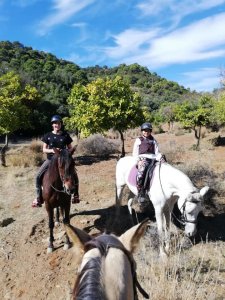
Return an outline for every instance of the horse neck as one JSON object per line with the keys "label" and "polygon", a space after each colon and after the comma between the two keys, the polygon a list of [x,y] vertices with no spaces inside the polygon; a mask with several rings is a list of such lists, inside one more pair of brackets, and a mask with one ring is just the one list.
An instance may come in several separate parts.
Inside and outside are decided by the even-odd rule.
{"label": "horse neck", "polygon": [[[91,250],[86,253],[85,254],[82,260],[82,262],[79,275],[76,282],[73,294],[74,295],[74,299],[84,300],[88,300],[99,299],[105,300],[107,299],[104,292],[101,278],[102,274],[102,258],[99,250],[97,248]],[[95,295],[94,297],[93,299],[93,295]]]}
{"label": "horse neck", "polygon": [[57,157],[53,157],[48,169],[47,172],[50,184],[57,183],[57,185],[61,185],[62,181],[61,183],[60,173],[59,175],[58,161]]}
{"label": "horse neck", "polygon": [[104,270],[105,274],[104,279],[105,289],[108,300],[117,300],[121,299],[126,300],[133,300],[134,298],[133,279],[131,269],[131,265],[127,257],[120,249],[110,248],[105,260],[104,266]]}
{"label": "horse neck", "polygon": [[[75,299],[80,299],[91,300],[95,299],[110,300],[117,300],[121,299],[126,300],[134,300],[133,281],[130,263],[127,257],[120,249],[110,248],[106,257],[102,256],[99,250],[95,248],[89,251],[84,255],[81,266],[81,271],[80,282],[75,286],[75,290],[77,290],[77,294]],[[92,296],[95,295],[95,298]],[[91,295],[90,297],[87,295]]]}
{"label": "horse neck", "polygon": [[178,169],[172,166],[167,163],[161,165],[161,171],[159,172],[163,172],[165,175],[166,180],[168,183],[179,191],[183,191],[184,193],[188,192],[188,193],[196,190],[196,189],[193,184],[189,177],[184,173]]}

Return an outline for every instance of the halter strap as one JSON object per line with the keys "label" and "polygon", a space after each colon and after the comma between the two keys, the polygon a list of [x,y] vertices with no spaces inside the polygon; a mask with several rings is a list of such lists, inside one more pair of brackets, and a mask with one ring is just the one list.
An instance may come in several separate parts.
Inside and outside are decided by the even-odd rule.
{"label": "halter strap", "polygon": [[[174,214],[172,210],[172,213],[173,217],[182,225],[185,226],[186,222],[187,223],[197,224],[197,220],[188,220],[185,213],[185,210],[187,199],[186,199],[180,209],[180,212],[182,208],[183,211],[181,215],[181,219],[177,218],[175,214]],[[191,203],[198,203],[198,201],[191,201]]]}
{"label": "halter strap", "polygon": [[142,294],[144,298],[149,299],[149,296],[141,286],[137,279],[137,274],[135,268],[135,264],[134,260],[132,256],[129,252],[124,246],[117,238],[112,235],[107,234],[103,234],[103,235],[97,237],[89,241],[85,244],[85,252],[93,248],[98,248],[101,254],[102,255],[106,256],[110,248],[113,248],[121,250],[127,257],[131,265],[131,269],[133,280],[134,300],[138,300],[137,289],[138,289],[141,294]]}

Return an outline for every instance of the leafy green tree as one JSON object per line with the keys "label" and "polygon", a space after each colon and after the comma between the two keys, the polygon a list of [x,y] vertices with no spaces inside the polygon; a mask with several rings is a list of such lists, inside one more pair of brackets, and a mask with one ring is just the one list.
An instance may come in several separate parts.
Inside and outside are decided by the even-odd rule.
{"label": "leafy green tree", "polygon": [[8,146],[8,134],[14,132],[22,127],[25,128],[30,126],[29,118],[32,107],[33,102],[38,99],[38,94],[37,90],[29,85],[24,86],[21,81],[20,77],[13,72],[9,72],[0,77],[0,134],[6,136],[5,140],[5,144],[1,151],[2,157],[2,164],[5,164],[4,160],[5,152]]}
{"label": "leafy green tree", "polygon": [[216,123],[217,121],[218,126],[220,126],[225,125],[225,93],[222,93],[217,101],[214,101],[214,107],[213,114],[212,118],[213,118]]}
{"label": "leafy green tree", "polygon": [[173,125],[176,118],[176,113],[175,115],[177,104],[177,103],[172,102],[170,103],[163,103],[160,108],[159,110],[159,114],[161,115],[163,121],[168,123],[168,129],[169,131],[173,130]]}
{"label": "leafy green tree", "polygon": [[85,136],[96,133],[102,133],[112,128],[115,130],[119,131],[122,143],[121,157],[125,155],[124,142],[124,137],[123,132],[129,128],[134,128],[142,122],[144,118],[144,113],[141,107],[141,98],[138,93],[133,92],[128,84],[121,79],[120,75],[115,78],[113,79],[108,78],[102,79],[98,79],[84,86],[80,84],[76,84],[72,89],[71,93],[68,99],[70,118],[66,118],[65,122],[69,128],[77,128]]}
{"label": "leafy green tree", "polygon": [[206,126],[210,124],[210,122],[213,106],[213,100],[210,96],[206,95],[205,96],[203,95],[199,100],[195,101],[186,101],[180,105],[177,106],[175,112],[176,116],[176,120],[177,120],[182,123],[182,125],[186,128],[194,129],[195,137],[197,140],[196,149],[198,149],[200,144],[201,132],[202,126]]}

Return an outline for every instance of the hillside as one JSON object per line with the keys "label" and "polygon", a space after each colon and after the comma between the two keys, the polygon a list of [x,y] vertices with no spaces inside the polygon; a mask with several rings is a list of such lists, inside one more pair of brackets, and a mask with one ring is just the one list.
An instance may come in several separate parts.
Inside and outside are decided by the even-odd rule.
{"label": "hillside", "polygon": [[20,75],[24,83],[28,83],[36,87],[40,94],[41,100],[33,109],[33,117],[34,125],[32,129],[29,129],[29,134],[42,134],[45,128],[48,127],[48,122],[52,113],[57,113],[63,116],[67,116],[68,112],[67,99],[70,93],[72,86],[76,83],[85,84],[99,77],[109,77],[113,78],[119,75],[130,84],[133,90],[139,92],[143,100],[142,104],[148,107],[150,112],[159,108],[162,103],[180,101],[185,97],[189,97],[193,94],[188,90],[174,82],[162,78],[155,73],[148,70],[148,69],[137,64],[128,65],[122,64],[116,67],[111,68],[106,66],[96,66],[85,68],[80,68],[77,64],[60,59],[49,53],[32,49],[31,47],[27,47],[18,42],[0,41],[0,68],[1,74],[11,71],[14,71]]}

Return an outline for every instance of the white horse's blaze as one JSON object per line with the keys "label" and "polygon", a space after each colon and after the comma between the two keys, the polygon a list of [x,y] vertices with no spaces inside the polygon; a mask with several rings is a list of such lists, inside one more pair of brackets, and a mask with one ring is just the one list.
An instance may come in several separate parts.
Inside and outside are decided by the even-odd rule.
{"label": "white horse's blaze", "polygon": [[[158,232],[162,242],[160,250],[161,254],[167,254],[164,245],[164,239],[166,243],[166,250],[168,247],[168,237],[169,233],[168,231],[170,224],[170,215],[173,209],[174,204],[178,201],[178,207],[183,214],[185,219],[185,232],[188,236],[192,236],[196,234],[197,219],[198,215],[201,210],[201,203],[205,194],[210,190],[208,186],[203,187],[200,191],[195,187],[187,175],[167,163],[158,163],[155,168],[151,186],[147,193],[154,207],[156,217]],[[124,185],[127,185],[133,194],[137,196],[137,188],[129,182],[128,178],[131,170],[136,163],[135,157],[130,156],[119,159],[116,168],[116,177],[117,199],[118,204],[120,204],[122,189]],[[129,200],[129,204],[133,201]]]}

